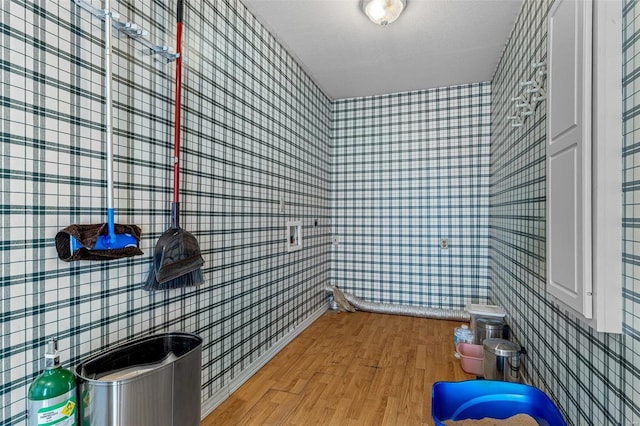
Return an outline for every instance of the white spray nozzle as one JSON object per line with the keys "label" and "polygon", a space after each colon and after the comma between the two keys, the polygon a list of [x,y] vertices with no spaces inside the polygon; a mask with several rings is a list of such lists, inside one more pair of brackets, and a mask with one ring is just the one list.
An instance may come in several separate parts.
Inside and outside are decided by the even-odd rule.
{"label": "white spray nozzle", "polygon": [[58,348],[58,344],[57,339],[53,338],[47,343],[47,349],[45,355],[47,357],[53,357],[57,354]]}

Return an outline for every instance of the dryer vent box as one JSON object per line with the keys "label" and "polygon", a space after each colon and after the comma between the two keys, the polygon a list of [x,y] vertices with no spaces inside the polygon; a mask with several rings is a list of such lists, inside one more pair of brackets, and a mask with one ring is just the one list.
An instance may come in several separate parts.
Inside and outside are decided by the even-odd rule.
{"label": "dryer vent box", "polygon": [[286,236],[287,240],[286,244],[288,252],[299,250],[302,248],[302,226],[301,221],[288,221],[286,227]]}

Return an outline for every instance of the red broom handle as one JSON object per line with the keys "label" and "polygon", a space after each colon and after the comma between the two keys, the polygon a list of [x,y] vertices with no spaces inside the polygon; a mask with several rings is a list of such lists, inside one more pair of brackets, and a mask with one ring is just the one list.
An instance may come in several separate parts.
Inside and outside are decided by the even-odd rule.
{"label": "red broom handle", "polygon": [[181,96],[182,74],[182,50],[181,52],[183,7],[184,7],[183,0],[178,0],[177,13],[177,45],[176,52],[178,55],[176,61],[175,109],[174,152],[174,167],[173,172],[174,176],[173,195],[173,202],[179,204],[180,158],[180,139],[181,117]]}

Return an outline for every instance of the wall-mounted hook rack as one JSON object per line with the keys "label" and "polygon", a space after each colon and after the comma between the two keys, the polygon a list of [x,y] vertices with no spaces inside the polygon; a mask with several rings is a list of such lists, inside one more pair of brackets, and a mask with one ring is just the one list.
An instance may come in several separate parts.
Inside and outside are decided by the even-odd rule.
{"label": "wall-mounted hook rack", "polygon": [[518,96],[510,98],[516,110],[515,114],[507,117],[513,127],[521,127],[528,116],[533,115],[538,103],[546,99],[546,91],[544,87],[546,72],[546,62],[538,62],[531,65],[534,71],[532,80],[520,82],[519,87],[523,88],[523,92]]}
{"label": "wall-mounted hook rack", "polygon": [[523,126],[523,118],[521,115],[518,115],[514,116],[510,116],[506,118],[511,121],[512,121],[512,127],[519,127]]}
{"label": "wall-mounted hook rack", "polygon": [[158,54],[165,58],[169,62],[176,60],[179,55],[170,51],[166,45],[157,45],[148,40],[146,37],[148,33],[136,24],[125,20],[121,20],[121,16],[116,12],[100,9],[93,6],[85,0],[72,0],[76,5],[104,21],[107,14],[111,12],[112,20],[112,25],[115,29],[140,43],[150,51],[149,53]]}

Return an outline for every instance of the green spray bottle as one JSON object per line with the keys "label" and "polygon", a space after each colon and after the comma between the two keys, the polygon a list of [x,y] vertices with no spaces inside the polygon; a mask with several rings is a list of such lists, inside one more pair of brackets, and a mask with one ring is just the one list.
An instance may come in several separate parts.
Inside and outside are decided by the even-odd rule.
{"label": "green spray bottle", "polygon": [[35,380],[29,388],[28,397],[28,426],[77,426],[77,409],[76,380],[74,374],[70,371],[61,367],[58,351],[57,341],[53,338],[48,344],[45,356],[45,369]]}

